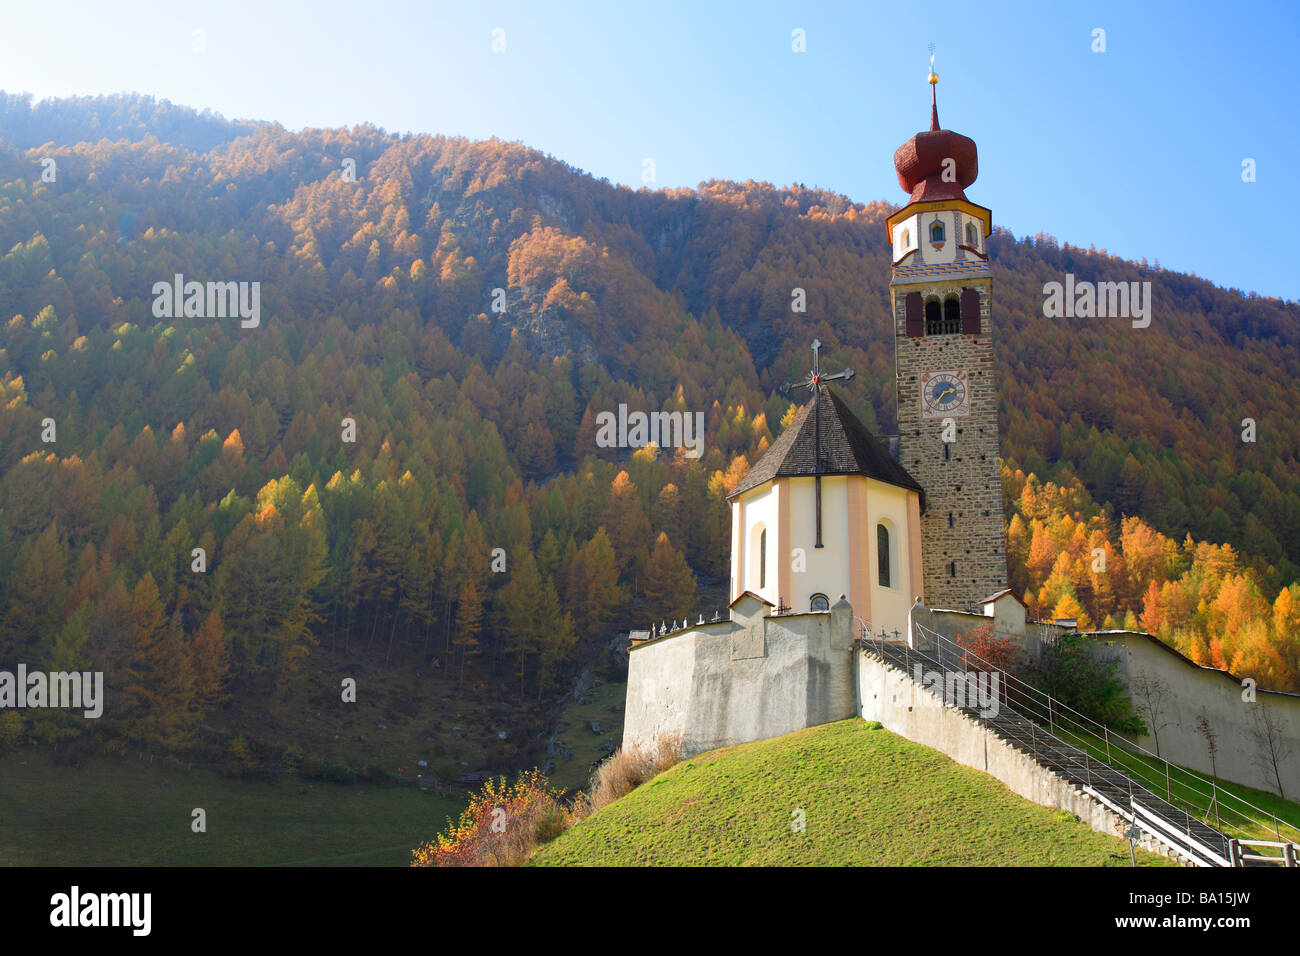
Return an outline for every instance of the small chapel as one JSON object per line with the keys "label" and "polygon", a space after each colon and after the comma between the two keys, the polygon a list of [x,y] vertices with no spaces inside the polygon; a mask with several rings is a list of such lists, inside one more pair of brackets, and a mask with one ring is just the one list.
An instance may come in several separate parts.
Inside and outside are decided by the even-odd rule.
{"label": "small chapel", "polygon": [[975,141],[939,126],[933,69],[930,124],[896,149],[893,166],[908,200],[885,224],[891,255],[890,297],[894,340],[898,435],[885,438],[869,433],[835,389],[848,387],[853,371],[823,372],[816,340],[811,373],[793,389],[807,389],[808,401],[728,497],[731,512],[730,613],[726,620],[632,633],[624,744],[650,738],[666,729],[683,734],[688,752],[769,736],[847,716],[855,710],[849,647],[862,629],[906,639],[912,605],[971,609],[1007,592],[992,323],[992,281],[988,252],[992,213],[965,194],[978,175]]}

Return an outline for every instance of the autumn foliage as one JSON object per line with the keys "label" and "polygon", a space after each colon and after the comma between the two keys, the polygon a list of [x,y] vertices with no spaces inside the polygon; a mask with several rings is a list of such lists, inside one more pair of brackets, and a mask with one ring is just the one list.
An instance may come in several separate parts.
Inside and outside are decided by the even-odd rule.
{"label": "autumn foliage", "polygon": [[560,793],[551,789],[541,772],[535,769],[520,774],[513,784],[506,784],[503,778],[491,778],[471,800],[454,825],[449,819],[447,831],[413,851],[412,866],[515,866],[527,859],[536,845],[554,838],[570,824],[571,818]]}

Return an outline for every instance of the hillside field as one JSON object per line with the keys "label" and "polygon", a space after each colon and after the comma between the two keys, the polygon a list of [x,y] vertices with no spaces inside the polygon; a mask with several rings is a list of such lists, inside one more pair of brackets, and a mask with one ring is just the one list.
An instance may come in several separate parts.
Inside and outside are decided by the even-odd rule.
{"label": "hillside field", "polygon": [[[1066,812],[1038,806],[1010,792],[992,777],[859,719],[848,719],[769,740],[720,749],[686,760],[580,823],[537,851],[529,865],[554,866],[817,866],[1130,866],[1126,841],[1096,832]],[[1174,865],[1167,858],[1138,850],[1138,864],[1146,866]],[[804,832],[794,831],[801,810],[806,826]]]}

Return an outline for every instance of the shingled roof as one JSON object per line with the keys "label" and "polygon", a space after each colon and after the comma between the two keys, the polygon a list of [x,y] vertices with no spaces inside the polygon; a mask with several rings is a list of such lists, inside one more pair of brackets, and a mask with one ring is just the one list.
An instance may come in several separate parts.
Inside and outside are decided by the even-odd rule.
{"label": "shingled roof", "polygon": [[[924,508],[924,490],[888,452],[829,387],[823,386],[820,416],[823,475],[861,475],[919,492]],[[775,478],[815,475],[815,424],[812,414],[815,402],[809,401],[763,456],[758,460],[728,497],[733,497]]]}

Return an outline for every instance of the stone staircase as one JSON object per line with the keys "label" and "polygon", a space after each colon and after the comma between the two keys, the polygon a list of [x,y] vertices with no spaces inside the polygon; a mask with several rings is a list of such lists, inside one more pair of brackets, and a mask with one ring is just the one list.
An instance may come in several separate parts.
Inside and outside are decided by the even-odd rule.
{"label": "stone staircase", "polygon": [[[1134,779],[1013,709],[1003,697],[999,697],[997,715],[982,717],[978,705],[954,707],[988,729],[990,733],[1086,793],[1090,793],[1111,811],[1131,820],[1137,807],[1136,821],[1140,829],[1174,852],[1180,859],[1200,865],[1229,866],[1233,856],[1228,836],[1179,808]],[[959,652],[943,648],[937,641],[924,653],[902,643],[867,637],[858,639],[858,647],[878,661],[903,673],[915,684],[918,663],[922,671],[963,674]],[[935,693],[927,685],[917,684],[928,693]]]}

